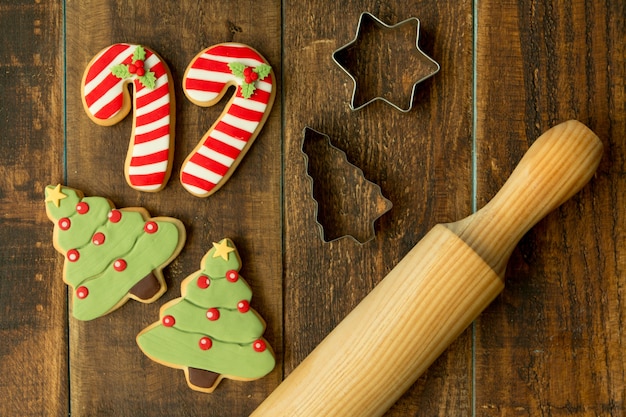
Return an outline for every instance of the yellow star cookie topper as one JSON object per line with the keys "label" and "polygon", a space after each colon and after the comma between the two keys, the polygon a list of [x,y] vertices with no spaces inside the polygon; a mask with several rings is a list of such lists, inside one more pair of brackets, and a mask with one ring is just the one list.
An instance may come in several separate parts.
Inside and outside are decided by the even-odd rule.
{"label": "yellow star cookie topper", "polygon": [[59,184],[53,189],[47,189],[47,195],[45,199],[46,203],[50,202],[54,203],[57,208],[60,207],[60,200],[67,198],[68,196],[61,191],[61,184]]}
{"label": "yellow star cookie topper", "polygon": [[218,243],[213,242],[213,245],[215,249],[215,251],[213,254],[213,258],[216,258],[220,256],[226,261],[228,261],[228,257],[229,253],[234,252],[235,248],[230,247],[227,243],[227,239],[224,239]]}

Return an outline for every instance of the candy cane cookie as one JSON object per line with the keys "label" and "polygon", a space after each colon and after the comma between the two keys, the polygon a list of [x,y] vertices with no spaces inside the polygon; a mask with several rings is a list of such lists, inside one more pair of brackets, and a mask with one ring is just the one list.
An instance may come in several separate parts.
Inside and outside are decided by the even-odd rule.
{"label": "candy cane cookie", "polygon": [[170,176],[174,147],[175,101],[172,78],[168,68],[165,63],[155,52],[144,46],[121,43],[117,43],[106,48],[98,53],[87,66],[82,79],[82,100],[85,111],[91,120],[102,126],[112,126],[127,116],[131,108],[131,101],[127,85],[132,84],[134,88],[132,105],[134,109],[132,131],[124,169],[127,182],[132,188],[142,191],[155,192],[164,188]]}
{"label": "candy cane cookie", "polygon": [[180,180],[185,190],[198,197],[207,197],[217,191],[230,177],[256,138],[266,121],[274,102],[276,81],[271,67],[260,53],[246,45],[235,43],[224,43],[209,47],[201,52],[191,61],[183,77],[183,91],[190,101],[199,106],[208,107],[218,103],[230,86],[236,86],[236,91],[219,117],[204,135],[197,146],[185,160],[181,169]]}

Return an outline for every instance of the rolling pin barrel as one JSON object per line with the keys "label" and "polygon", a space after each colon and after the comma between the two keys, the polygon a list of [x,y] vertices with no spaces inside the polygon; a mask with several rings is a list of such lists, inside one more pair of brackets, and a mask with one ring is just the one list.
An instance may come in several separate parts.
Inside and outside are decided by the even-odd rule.
{"label": "rolling pin barrel", "polygon": [[393,404],[504,288],[503,273],[510,253],[524,233],[544,216],[578,191],[593,175],[601,158],[602,146],[596,135],[579,122],[570,121],[550,129],[533,144],[507,182],[489,204],[474,214],[455,223],[435,226],[400,262],[362,302],[352,311],[251,415],[256,417],[339,416],[381,416]]}

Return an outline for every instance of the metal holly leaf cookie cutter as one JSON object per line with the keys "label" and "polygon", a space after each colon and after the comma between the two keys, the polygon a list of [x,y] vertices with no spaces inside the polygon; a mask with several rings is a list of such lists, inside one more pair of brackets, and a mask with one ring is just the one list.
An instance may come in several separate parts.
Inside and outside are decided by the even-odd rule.
{"label": "metal holly leaf cookie cutter", "polygon": [[[402,112],[409,112],[413,105],[417,84],[435,75],[440,69],[440,65],[421,50],[419,46],[419,37],[420,23],[419,19],[412,17],[394,25],[389,25],[367,12],[363,12],[360,16],[355,39],[335,51],[332,56],[335,62],[353,80],[353,90],[350,105],[351,110],[358,110],[377,100],[385,102]],[[395,103],[408,101],[408,108]]]}
{"label": "metal holly leaf cookie cutter", "polygon": [[325,243],[348,237],[361,244],[365,244],[375,237],[375,221],[392,208],[392,203],[382,195],[380,186],[366,179],[362,170],[348,161],[345,152],[331,144],[330,137],[309,127],[304,127],[301,150],[305,159],[307,177],[311,187],[311,194],[316,206],[315,214],[317,226],[320,230],[320,236]]}

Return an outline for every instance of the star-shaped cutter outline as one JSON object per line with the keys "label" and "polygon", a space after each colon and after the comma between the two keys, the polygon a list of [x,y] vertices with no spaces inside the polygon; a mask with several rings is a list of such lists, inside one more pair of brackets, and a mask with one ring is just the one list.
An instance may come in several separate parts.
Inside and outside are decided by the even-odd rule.
{"label": "star-shaped cutter outline", "polygon": [[[372,103],[378,100],[385,102],[398,110],[402,112],[409,112],[412,108],[416,90],[418,84],[438,73],[441,67],[437,62],[421,50],[419,46],[419,42],[420,22],[418,18],[412,17],[393,25],[388,25],[369,12],[362,12],[359,18],[359,21],[354,39],[340,48],[334,51],[332,55],[333,61],[353,80],[353,89],[351,101],[349,102],[350,109],[354,111],[359,110]],[[415,45],[417,50],[422,56],[435,65],[435,70],[418,79],[413,85],[409,104],[408,108],[403,108],[396,104],[381,96],[377,96],[362,104],[355,108],[354,103],[357,91],[357,81],[347,68],[338,60],[337,56],[358,42],[361,32],[364,18],[368,18],[382,29],[387,30],[392,30],[408,23],[415,22],[417,27],[416,30],[416,40]]]}

